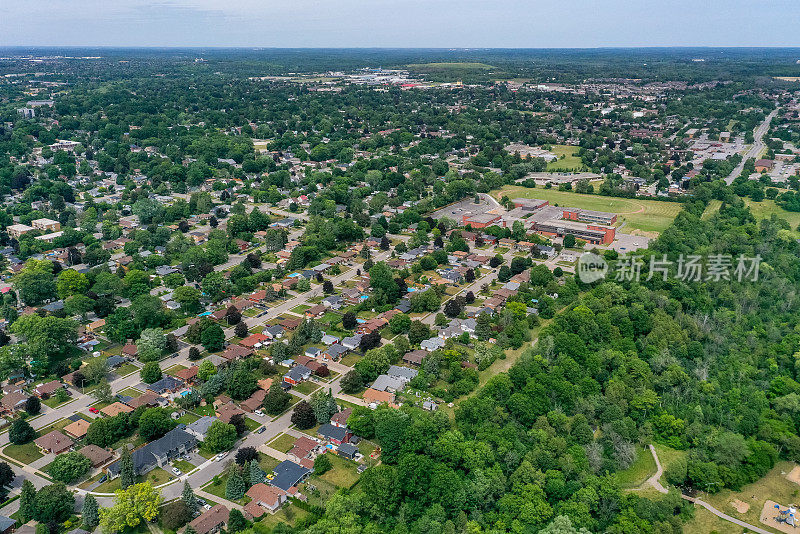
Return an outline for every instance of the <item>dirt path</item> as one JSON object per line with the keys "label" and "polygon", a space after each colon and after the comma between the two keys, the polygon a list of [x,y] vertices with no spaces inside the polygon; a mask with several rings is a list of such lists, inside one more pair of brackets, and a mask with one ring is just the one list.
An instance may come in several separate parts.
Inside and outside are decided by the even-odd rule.
{"label": "dirt path", "polygon": [[[699,499],[681,493],[682,498],[697,505],[701,506],[719,518],[750,530],[759,534],[772,534],[771,532],[756,526],[750,524],[728,515],[720,511],[711,505]],[[650,484],[652,487],[661,493],[665,494],[669,491],[661,484],[659,479],[663,472],[663,469],[654,447],[651,443],[649,447],[657,467],[657,473],[649,478],[646,483]]]}

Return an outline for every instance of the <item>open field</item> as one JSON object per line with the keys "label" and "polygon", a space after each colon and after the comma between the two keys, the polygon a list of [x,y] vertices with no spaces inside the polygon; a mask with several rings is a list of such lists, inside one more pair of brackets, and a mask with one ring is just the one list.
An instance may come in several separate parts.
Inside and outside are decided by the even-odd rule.
{"label": "open field", "polygon": [[581,158],[577,155],[579,147],[564,145],[552,145],[550,151],[556,155],[559,159],[547,163],[547,171],[568,170],[581,170],[584,166]]}
{"label": "open field", "polygon": [[547,189],[538,187],[533,189],[520,186],[506,186],[493,194],[497,200],[507,195],[509,199],[518,198],[533,198],[547,200],[553,205],[568,207],[573,207],[619,214],[618,223],[625,222],[625,227],[620,231],[631,234],[634,229],[643,232],[661,232],[669,226],[682,208],[681,204],[642,199],[629,199],[596,195],[580,194],[568,191],[559,191],[555,189]]}
{"label": "open field", "polygon": [[[779,462],[766,476],[752,484],[744,486],[741,491],[722,490],[718,493],[709,495],[701,494],[701,498],[719,510],[729,515],[765,529],[776,532],[760,522],[760,516],[764,503],[768,500],[772,500],[786,506],[800,502],[800,485],[786,479],[785,474],[791,471],[795,464],[788,462]],[[684,533],[689,534],[708,534],[714,530],[718,532],[740,532],[739,528],[731,530],[732,524],[720,520],[702,508],[696,507],[696,517],[684,526]],[[750,505],[749,510],[744,513],[738,513],[731,503],[734,499],[738,499]]]}
{"label": "open field", "polygon": [[[777,205],[774,200],[766,199],[760,202],[756,202],[749,199],[745,199],[745,203],[750,209],[756,219],[761,219],[770,218],[773,214],[789,223],[793,231],[796,231],[800,225],[800,212],[791,212],[784,209]],[[722,202],[719,200],[711,200],[708,205],[703,215],[704,220],[710,217],[720,208]]]}

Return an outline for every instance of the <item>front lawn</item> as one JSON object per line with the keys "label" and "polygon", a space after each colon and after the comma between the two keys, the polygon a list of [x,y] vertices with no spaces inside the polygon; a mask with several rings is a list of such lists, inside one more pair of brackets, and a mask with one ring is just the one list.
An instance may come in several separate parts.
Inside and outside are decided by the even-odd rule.
{"label": "front lawn", "polygon": [[180,423],[189,424],[198,420],[200,417],[192,413],[188,412],[187,412],[182,416],[180,417],[176,420]]}
{"label": "front lawn", "polygon": [[190,472],[195,469],[195,466],[192,464],[183,460],[176,460],[172,462],[172,465],[180,470],[185,474]]}
{"label": "front lawn", "polygon": [[273,440],[272,442],[268,443],[268,446],[274,449],[285,453],[292,449],[293,445],[297,438],[288,434],[282,433]]}
{"label": "front lawn", "polygon": [[43,457],[38,447],[32,442],[20,445],[11,444],[6,447],[3,451],[5,455],[10,457],[26,465],[27,465]]}
{"label": "front lawn", "polygon": [[119,392],[120,395],[130,396],[130,397],[134,398],[138,397],[142,395],[141,391],[132,387],[129,387]]}
{"label": "front lawn", "polygon": [[[207,485],[202,487],[203,490],[222,499],[230,500],[225,495],[227,480],[229,475],[227,471],[224,474],[216,476]],[[236,501],[231,501],[243,506],[252,499],[246,496]]]}
{"label": "front lawn", "polygon": [[187,367],[183,365],[178,364],[171,367],[165,370],[166,375],[167,374],[173,375],[179,371],[187,369]]}
{"label": "front lawn", "polygon": [[310,381],[301,382],[301,383],[294,387],[295,391],[302,394],[309,395],[318,389],[319,389],[320,385]]}
{"label": "front lawn", "polygon": [[262,423],[245,416],[244,419],[245,425],[247,429],[251,432],[252,432],[261,426],[262,426]]}
{"label": "front lawn", "polygon": [[42,401],[42,405],[43,404],[51,408],[55,408],[66,403],[74,399],[71,397],[67,397],[67,399],[62,402],[59,402],[55,394],[54,395]]}
{"label": "front lawn", "polygon": [[118,368],[114,371],[118,376],[123,377],[135,372],[141,368],[132,363],[126,363]]}

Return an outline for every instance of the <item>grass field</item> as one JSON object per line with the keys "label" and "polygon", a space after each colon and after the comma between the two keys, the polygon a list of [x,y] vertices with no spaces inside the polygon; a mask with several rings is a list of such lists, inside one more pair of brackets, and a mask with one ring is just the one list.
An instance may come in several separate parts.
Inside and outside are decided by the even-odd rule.
{"label": "grass field", "polygon": [[20,445],[12,444],[8,445],[3,451],[4,454],[27,465],[36,460],[43,457],[37,446],[32,442]]}
{"label": "grass field", "polygon": [[632,465],[627,469],[618,473],[617,476],[622,487],[627,488],[632,488],[637,487],[644,483],[648,478],[656,473],[656,467],[655,462],[648,448],[636,446],[636,459]]}
{"label": "grass field", "polygon": [[[800,225],[800,212],[791,212],[784,209],[777,205],[774,200],[765,199],[760,202],[755,202],[749,199],[745,199],[745,203],[750,209],[756,219],[763,219],[770,218],[773,214],[789,223],[793,232],[800,234],[798,228]],[[720,200],[711,200],[703,214],[703,219],[709,219],[714,213],[718,211],[722,203]]]}
{"label": "grass field", "polygon": [[327,453],[333,466],[331,470],[318,477],[340,488],[348,488],[354,484],[359,478],[357,471],[357,464],[342,458],[331,452]]}
{"label": "grass field", "polygon": [[[800,485],[786,479],[783,473],[787,473],[796,465],[790,462],[779,462],[766,476],[752,484],[746,485],[738,492],[723,490],[715,494],[710,495],[702,494],[701,498],[722,512],[762,528],[766,528],[760,521],[760,514],[766,500],[773,500],[784,506],[800,502]],[[684,533],[689,534],[708,534],[714,530],[718,532],[740,532],[741,530],[727,522],[723,522],[701,508],[696,507],[697,512],[695,518],[684,525]],[[744,514],[739,514],[731,504],[734,499],[738,499],[750,505],[750,509]]]}
{"label": "grass field", "polygon": [[411,64],[406,65],[407,69],[425,72],[430,72],[437,71],[441,72],[454,71],[464,71],[473,70],[484,71],[494,69],[492,65],[476,62],[431,62],[433,63]]}
{"label": "grass field", "polygon": [[581,158],[577,155],[579,147],[564,145],[552,145],[550,151],[558,157],[558,159],[547,163],[547,171],[568,170],[581,170],[584,166]]}
{"label": "grass field", "polygon": [[593,195],[582,194],[554,189],[536,188],[531,189],[520,186],[507,186],[492,194],[498,199],[506,196],[511,199],[516,198],[534,198],[548,200],[552,205],[581,208],[591,210],[602,211],[619,214],[618,223],[626,222],[623,233],[633,233],[636,229],[642,233],[659,233],[668,227],[683,207],[678,203],[638,199],[630,199]]}

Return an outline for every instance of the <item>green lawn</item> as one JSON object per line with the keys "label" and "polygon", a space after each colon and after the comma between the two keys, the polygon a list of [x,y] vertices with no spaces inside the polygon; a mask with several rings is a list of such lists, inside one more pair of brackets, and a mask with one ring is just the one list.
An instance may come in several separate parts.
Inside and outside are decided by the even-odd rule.
{"label": "green lawn", "polygon": [[354,484],[358,479],[357,467],[356,463],[342,458],[331,452],[326,452],[333,466],[331,470],[318,477],[340,488],[348,488]]}
{"label": "green lawn", "polygon": [[252,318],[262,312],[259,308],[252,307],[254,308],[249,308],[245,310],[242,314],[246,317]]}
{"label": "green lawn", "polygon": [[186,369],[187,369],[187,366],[177,364],[169,368],[164,371],[166,374],[170,374],[173,375],[179,371]]}
{"label": "green lawn", "polygon": [[[225,473],[212,479],[207,485],[202,487],[203,490],[222,499],[226,499],[225,492],[228,475],[227,470]],[[251,499],[246,496],[236,501],[230,501],[242,505],[246,505]]]}
{"label": "green lawn", "polygon": [[200,417],[192,413],[188,412],[187,412],[182,416],[180,417],[176,420],[180,423],[189,424],[193,422],[198,420]]}
{"label": "green lawn", "polygon": [[266,454],[260,454],[259,459],[259,466],[267,473],[271,473],[274,469],[280,462],[280,461]]}
{"label": "green lawn", "polygon": [[45,400],[41,401],[41,403],[51,408],[55,408],[74,399],[69,397],[63,402],[58,401],[56,396],[54,395]]}
{"label": "green lawn", "polygon": [[118,368],[114,371],[117,375],[122,377],[130,374],[141,369],[133,363],[126,363]]}
{"label": "green lawn", "polygon": [[26,465],[43,457],[38,447],[32,442],[20,445],[11,444],[6,447],[3,451],[5,455],[17,460]]}
{"label": "green lawn", "polygon": [[185,474],[191,472],[195,467],[194,465],[188,462],[181,460],[172,461],[172,465],[180,470]]}
{"label": "green lawn", "polygon": [[268,443],[268,446],[274,449],[285,453],[292,449],[293,445],[297,438],[288,434],[282,433],[273,440],[272,442]]}
{"label": "green lawn", "polygon": [[582,170],[584,166],[581,159],[577,154],[580,147],[564,145],[552,145],[550,151],[559,158],[547,163],[547,171],[573,171]]}
{"label": "green lawn", "polygon": [[127,396],[134,398],[141,396],[143,392],[139,390],[132,387],[129,387],[119,392],[119,394]]}
{"label": "green lawn", "polygon": [[535,198],[549,201],[551,205],[567,207],[573,207],[619,214],[617,223],[627,222],[623,230],[626,234],[636,230],[644,233],[651,232],[661,232],[669,226],[682,208],[681,203],[639,199],[628,199],[596,195],[580,194],[568,191],[559,191],[555,188],[547,189],[540,187],[531,189],[520,186],[506,186],[492,194],[499,199],[506,195],[509,199],[518,198]]}
{"label": "green lawn", "polygon": [[295,391],[307,395],[309,395],[321,387],[319,385],[310,381],[306,381],[301,383],[294,387]]}
{"label": "green lawn", "polygon": [[299,314],[301,314],[307,310],[312,306],[304,305],[299,305],[289,310],[292,312]]}
{"label": "green lawn", "polygon": [[361,355],[354,352],[350,352],[344,356],[341,360],[342,365],[349,366],[347,367],[352,367],[355,363],[361,359]]}
{"label": "green lawn", "polygon": [[245,425],[250,432],[251,432],[262,426],[262,423],[245,416],[244,419]]}
{"label": "green lawn", "polygon": [[628,488],[637,487],[644,483],[648,478],[656,473],[656,465],[649,448],[636,446],[636,459],[632,465],[627,469],[616,474],[622,487]]}

